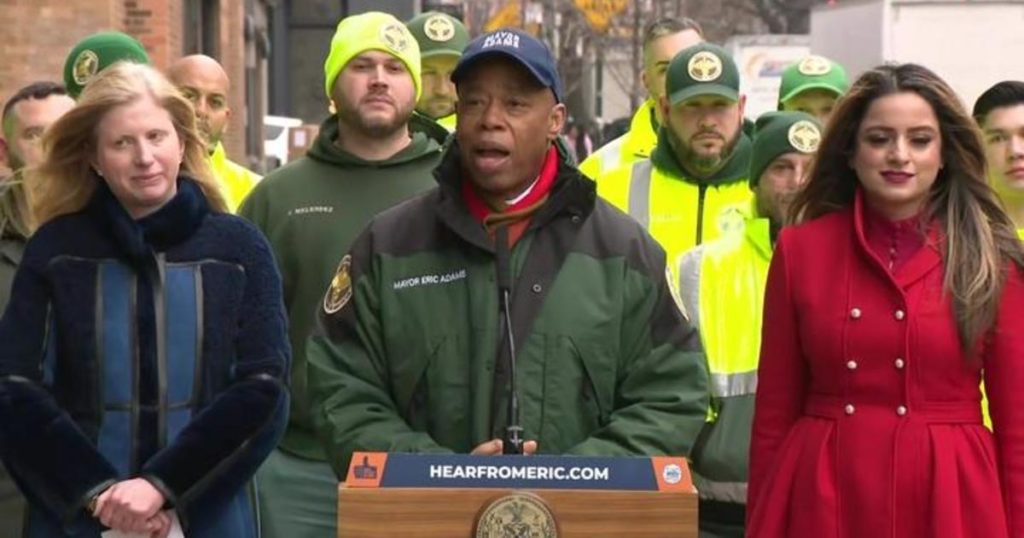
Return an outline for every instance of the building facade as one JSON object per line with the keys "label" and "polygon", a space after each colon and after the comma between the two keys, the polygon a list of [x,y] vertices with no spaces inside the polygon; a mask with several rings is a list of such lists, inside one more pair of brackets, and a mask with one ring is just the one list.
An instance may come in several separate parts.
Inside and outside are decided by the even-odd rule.
{"label": "building facade", "polygon": [[229,75],[232,85],[229,101],[233,112],[224,142],[230,157],[237,162],[259,170],[262,165],[262,118],[266,111],[267,57],[269,50],[268,15],[274,0],[16,0],[5,3],[0,12],[0,28],[4,28],[4,38],[0,43],[0,98],[4,100],[21,87],[36,80],[61,81],[64,61],[71,48],[81,39],[95,32],[110,30],[122,31],[138,39],[145,47],[155,66],[163,70],[177,58],[187,54],[204,53],[218,59]]}

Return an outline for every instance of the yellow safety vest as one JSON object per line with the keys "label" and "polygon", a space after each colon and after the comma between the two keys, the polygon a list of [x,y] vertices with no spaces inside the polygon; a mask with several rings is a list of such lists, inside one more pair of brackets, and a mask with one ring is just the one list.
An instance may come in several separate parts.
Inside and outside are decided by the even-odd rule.
{"label": "yellow safety vest", "polygon": [[227,204],[229,212],[234,213],[251,190],[262,177],[244,167],[233,162],[228,159],[222,144],[218,143],[209,159],[209,163]]}
{"label": "yellow safety vest", "polygon": [[703,242],[712,240],[724,235],[741,233],[753,196],[746,179],[742,178],[732,182],[716,185],[702,185],[671,175],[655,166],[651,160],[641,160],[628,167],[623,167],[599,179],[597,183],[599,195],[640,222],[665,250],[669,267],[674,268],[679,256],[686,251]]}
{"label": "yellow safety vest", "polygon": [[456,126],[457,120],[457,115],[453,113],[449,115],[435,120],[436,122],[450,132],[454,132]]}
{"label": "yellow safety vest", "polygon": [[692,455],[700,498],[741,504],[745,503],[748,472],[748,455],[760,350],[764,293],[772,252],[769,219],[756,218],[748,220],[743,235],[724,237],[704,244],[686,253],[680,260],[678,284],[681,298],[693,324],[699,331],[709,368],[712,413],[701,435],[705,442],[696,447]]}
{"label": "yellow safety vest", "polygon": [[657,134],[652,123],[655,103],[649,99],[635,111],[628,131],[624,134],[607,143],[586,158],[579,166],[580,171],[591,178],[596,180],[604,174],[611,172],[622,166],[628,165],[638,160],[648,158],[657,144]]}
{"label": "yellow safety vest", "polygon": [[743,234],[711,241],[686,253],[679,262],[679,284],[680,295],[694,324],[699,330],[712,377],[711,390],[713,397],[726,397],[753,394],[756,387],[756,374],[760,350],[763,297],[772,251],[770,240],[768,219],[756,218],[748,220]]}

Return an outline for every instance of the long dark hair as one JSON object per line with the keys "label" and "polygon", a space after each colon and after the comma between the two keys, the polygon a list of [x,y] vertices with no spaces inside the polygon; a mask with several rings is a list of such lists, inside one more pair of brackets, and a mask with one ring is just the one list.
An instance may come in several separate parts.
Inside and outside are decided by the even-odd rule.
{"label": "long dark hair", "polygon": [[1024,267],[1024,253],[1011,220],[1004,212],[996,194],[987,183],[985,153],[980,131],[952,89],[931,70],[916,64],[880,66],[863,74],[840,101],[829,122],[806,186],[798,196],[790,210],[790,221],[805,221],[852,206],[859,179],[848,163],[856,150],[858,130],[869,106],[879,97],[912,91],[930,104],[938,120],[943,165],[930,191],[923,216],[926,222],[938,221],[943,232],[944,290],[951,298],[962,349],[970,356],[979,340],[994,324],[1009,261]]}

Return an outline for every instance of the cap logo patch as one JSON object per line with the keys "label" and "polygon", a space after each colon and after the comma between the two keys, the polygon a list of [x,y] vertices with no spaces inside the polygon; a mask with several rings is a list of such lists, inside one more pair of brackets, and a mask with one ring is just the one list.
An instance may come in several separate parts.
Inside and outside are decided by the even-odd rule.
{"label": "cap logo patch", "polygon": [[95,76],[99,69],[99,59],[96,53],[91,50],[83,50],[74,61],[72,71],[73,80],[79,85],[84,86]]}
{"label": "cap logo patch", "polygon": [[410,47],[410,37],[404,26],[396,23],[390,23],[383,26],[379,32],[379,38],[384,44],[396,53],[403,53]]}
{"label": "cap logo patch", "polygon": [[788,131],[788,141],[792,147],[803,153],[813,153],[818,150],[822,136],[818,127],[810,121],[802,120],[793,124]]}
{"label": "cap logo patch", "polygon": [[483,49],[494,47],[505,47],[518,49],[520,46],[520,42],[519,35],[510,32],[502,31],[492,33],[486,37],[481,47]]}
{"label": "cap logo patch", "polygon": [[813,55],[807,57],[800,61],[797,68],[800,73],[806,76],[821,76],[827,74],[832,70],[832,66],[828,59],[819,56]]}
{"label": "cap logo patch", "polygon": [[436,42],[446,42],[451,40],[455,34],[455,26],[449,19],[441,15],[434,15],[426,20],[424,26],[424,33],[430,39]]}
{"label": "cap logo patch", "polygon": [[687,65],[688,75],[697,82],[710,82],[719,78],[723,72],[723,65],[721,59],[713,53],[708,51],[701,51],[694,55],[689,61]]}

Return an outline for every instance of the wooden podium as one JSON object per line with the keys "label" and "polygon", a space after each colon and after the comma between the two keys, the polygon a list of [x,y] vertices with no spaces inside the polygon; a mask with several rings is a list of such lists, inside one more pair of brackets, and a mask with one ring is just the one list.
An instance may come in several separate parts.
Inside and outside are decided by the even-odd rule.
{"label": "wooden podium", "polygon": [[[422,538],[531,538],[620,537],[697,538],[697,500],[684,458],[587,458],[540,456],[518,457],[494,457],[356,453],[346,481],[339,485],[339,538],[415,537]],[[589,480],[570,475],[589,469]]]}

